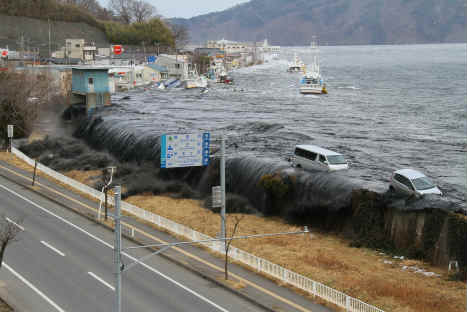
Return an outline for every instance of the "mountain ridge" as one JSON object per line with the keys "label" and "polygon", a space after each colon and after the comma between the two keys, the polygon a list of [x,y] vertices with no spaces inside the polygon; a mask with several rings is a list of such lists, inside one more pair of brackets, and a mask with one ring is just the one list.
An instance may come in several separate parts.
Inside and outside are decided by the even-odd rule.
{"label": "mountain ridge", "polygon": [[202,43],[208,40],[216,40],[224,38],[237,41],[260,41],[267,37],[272,44],[287,45],[308,45],[315,34],[322,42],[333,45],[350,44],[396,44],[466,42],[465,17],[465,3],[461,0],[446,0],[443,4],[435,0],[336,0],[332,1],[318,0],[252,0],[223,11],[210,13],[186,19],[177,18],[171,19],[172,23],[184,25],[188,28],[193,43]]}

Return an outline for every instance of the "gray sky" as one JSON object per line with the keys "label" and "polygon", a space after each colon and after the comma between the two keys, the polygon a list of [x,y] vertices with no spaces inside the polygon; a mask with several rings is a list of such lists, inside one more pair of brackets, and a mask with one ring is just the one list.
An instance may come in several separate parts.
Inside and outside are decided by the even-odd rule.
{"label": "gray sky", "polygon": [[[221,11],[231,7],[237,4],[248,2],[250,0],[144,0],[155,6],[159,14],[167,18],[176,17],[190,18],[191,17],[216,11]],[[103,6],[107,6],[108,0],[98,0]]]}

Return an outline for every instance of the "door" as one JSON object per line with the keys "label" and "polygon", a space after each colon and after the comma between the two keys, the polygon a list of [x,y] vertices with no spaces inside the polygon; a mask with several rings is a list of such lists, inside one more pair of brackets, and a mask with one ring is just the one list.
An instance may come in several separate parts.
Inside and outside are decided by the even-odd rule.
{"label": "door", "polygon": [[95,91],[94,84],[94,79],[93,77],[89,77],[88,80],[88,91],[89,93],[93,93],[95,92],[94,89]]}

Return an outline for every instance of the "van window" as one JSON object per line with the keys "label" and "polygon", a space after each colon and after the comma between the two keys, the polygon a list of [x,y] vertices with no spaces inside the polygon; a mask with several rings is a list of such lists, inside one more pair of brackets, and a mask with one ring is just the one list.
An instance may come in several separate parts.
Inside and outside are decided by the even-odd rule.
{"label": "van window", "polygon": [[336,165],[343,164],[347,164],[347,162],[344,157],[345,156],[339,155],[329,155],[331,156],[327,156],[328,162],[331,164]]}
{"label": "van window", "polygon": [[305,150],[300,148],[296,148],[295,151],[295,155],[301,157],[311,160],[316,160],[317,154],[313,152]]}
{"label": "van window", "polygon": [[326,161],[326,159],[324,155],[319,155],[319,158],[320,162],[325,163]]}

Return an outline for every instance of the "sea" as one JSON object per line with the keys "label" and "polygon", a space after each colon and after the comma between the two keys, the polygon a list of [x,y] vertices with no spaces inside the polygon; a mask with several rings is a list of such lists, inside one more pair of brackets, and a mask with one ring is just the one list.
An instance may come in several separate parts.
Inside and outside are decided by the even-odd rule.
{"label": "sea", "polygon": [[99,113],[109,127],[118,128],[122,140],[130,135],[137,137],[156,138],[163,134],[187,133],[209,131],[215,141],[223,136],[226,140],[228,157],[250,156],[275,161],[290,160],[296,144],[313,144],[339,152],[352,162],[348,174],[356,178],[388,186],[392,171],[403,168],[412,168],[423,172],[437,184],[448,197],[459,203],[465,203],[466,177],[467,108],[466,83],[466,44],[426,44],[416,45],[328,46],[321,46],[319,57],[321,73],[328,91],[328,95],[300,95],[299,90],[300,73],[287,73],[287,66],[295,53],[306,63],[311,63],[313,56],[310,47],[282,47],[280,59],[260,65],[233,70],[234,85],[212,84],[207,91],[178,89],[159,90],[153,86],[112,96],[113,106]]}

